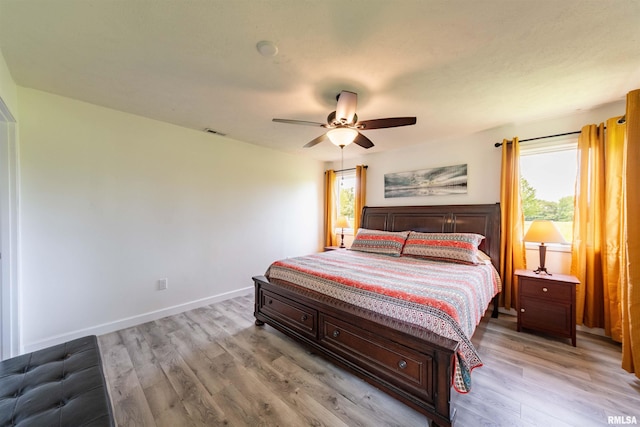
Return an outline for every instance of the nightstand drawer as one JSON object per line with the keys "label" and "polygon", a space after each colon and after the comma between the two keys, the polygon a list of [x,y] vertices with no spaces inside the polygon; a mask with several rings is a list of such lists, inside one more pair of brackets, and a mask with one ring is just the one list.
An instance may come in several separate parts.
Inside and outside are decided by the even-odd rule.
{"label": "nightstand drawer", "polygon": [[537,279],[532,279],[524,277],[519,278],[519,283],[521,295],[557,301],[571,301],[572,296],[572,292],[575,288],[571,285],[561,284],[556,282]]}

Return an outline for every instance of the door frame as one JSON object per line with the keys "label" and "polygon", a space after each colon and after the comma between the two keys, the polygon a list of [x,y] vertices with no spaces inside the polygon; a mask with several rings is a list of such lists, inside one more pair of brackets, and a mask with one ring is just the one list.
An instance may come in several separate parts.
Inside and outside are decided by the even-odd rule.
{"label": "door frame", "polygon": [[19,287],[19,264],[18,260],[19,230],[18,220],[19,204],[18,158],[17,129],[16,121],[4,101],[0,97],[0,360],[19,355],[21,346],[20,338]]}

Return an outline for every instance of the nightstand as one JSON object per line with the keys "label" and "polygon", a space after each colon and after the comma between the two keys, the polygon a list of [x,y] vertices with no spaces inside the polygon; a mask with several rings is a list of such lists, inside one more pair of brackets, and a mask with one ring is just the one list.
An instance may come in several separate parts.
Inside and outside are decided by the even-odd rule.
{"label": "nightstand", "polygon": [[573,346],[576,347],[576,286],[580,284],[579,280],[574,276],[558,274],[549,275],[543,274],[537,274],[529,270],[516,270],[514,274],[518,277],[516,306],[517,314],[517,331],[520,332],[523,328],[535,330],[562,337],[570,338]]}

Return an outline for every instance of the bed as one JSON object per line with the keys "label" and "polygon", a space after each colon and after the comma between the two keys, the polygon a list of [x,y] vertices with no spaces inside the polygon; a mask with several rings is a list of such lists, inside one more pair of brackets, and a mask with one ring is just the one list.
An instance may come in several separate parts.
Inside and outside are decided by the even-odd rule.
{"label": "bed", "polygon": [[[457,290],[450,291],[441,284],[457,282],[457,277],[449,276],[457,264],[412,257],[344,250],[274,262],[264,276],[254,276],[256,325],[268,324],[427,416],[433,426],[453,426],[456,411],[450,404],[452,389],[467,393],[470,386],[470,371],[481,363],[469,338],[492,298],[493,316],[497,316],[497,302],[500,232],[500,209],[498,204],[477,205],[365,207],[362,213],[361,229],[378,230],[386,237],[404,232],[411,236],[418,236],[422,233],[467,233],[484,236],[478,247],[488,257],[483,265],[459,265],[463,276],[495,275],[494,291],[481,297],[471,315],[431,308],[420,311],[416,308],[424,285],[442,289],[442,307],[451,307],[450,300],[464,299]],[[393,279],[396,287],[374,293],[369,290],[378,287],[378,281],[386,282],[391,271],[401,276]],[[414,272],[414,268],[434,270],[441,281],[433,279],[425,285],[423,274]],[[416,295],[410,294],[409,301],[393,302],[394,297],[411,289],[419,289]],[[456,324],[428,329],[429,325],[440,324],[440,318],[454,318]],[[368,270],[374,274],[366,280],[361,270]],[[344,269],[343,279],[335,272]],[[421,281],[417,287],[413,279]]]}

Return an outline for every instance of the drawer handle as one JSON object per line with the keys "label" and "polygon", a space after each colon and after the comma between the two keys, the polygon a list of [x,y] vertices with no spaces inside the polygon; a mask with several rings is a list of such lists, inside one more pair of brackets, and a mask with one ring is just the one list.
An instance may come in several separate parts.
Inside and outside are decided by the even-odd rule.
{"label": "drawer handle", "polygon": [[524,313],[526,311],[524,310],[526,309],[522,308],[519,310]]}
{"label": "drawer handle", "polygon": [[271,300],[270,298],[268,301],[268,304],[272,304],[273,302],[272,298]]}
{"label": "drawer handle", "polygon": [[309,317],[305,314],[304,313],[301,317],[301,321],[303,321],[303,322],[307,320],[308,318]]}
{"label": "drawer handle", "polygon": [[544,287],[542,289],[543,292],[548,292],[548,288]]}
{"label": "drawer handle", "polygon": [[340,335],[340,331],[336,329],[336,330],[333,331],[332,335],[335,339],[336,338]]}
{"label": "drawer handle", "polygon": [[401,369],[405,369],[407,366],[407,362],[404,360],[402,360],[398,362],[398,367]]}

